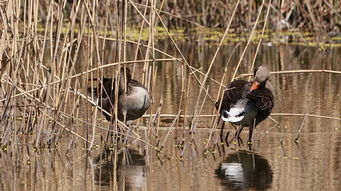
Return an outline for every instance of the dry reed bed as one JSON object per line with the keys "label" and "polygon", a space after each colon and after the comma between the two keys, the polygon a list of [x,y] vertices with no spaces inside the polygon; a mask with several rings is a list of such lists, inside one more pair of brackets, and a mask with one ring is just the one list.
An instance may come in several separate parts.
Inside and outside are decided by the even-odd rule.
{"label": "dry reed bed", "polygon": [[[208,99],[214,104],[223,92],[225,87],[227,70],[230,60],[226,62],[225,73],[220,82],[208,77],[220,48],[232,26],[241,23],[252,27],[250,35],[236,68],[232,79],[237,78],[238,69],[255,31],[260,27],[263,33],[275,21],[269,19],[269,15],[278,14],[277,19],[297,17],[304,20],[303,24],[297,27],[306,27],[316,32],[318,38],[332,26],[335,15],[339,17],[338,12],[328,6],[331,2],[324,1],[314,4],[297,5],[298,9],[292,7],[282,10],[289,2],[263,0],[261,4],[238,1],[225,4],[219,8],[221,1],[204,2],[200,8],[191,9],[189,16],[178,16],[189,7],[196,7],[191,0],[183,7],[168,1],[149,0],[139,4],[131,0],[121,3],[117,1],[58,1],[35,1],[31,0],[21,1],[3,1],[0,8],[2,20],[0,45],[1,65],[1,84],[0,97],[1,101],[0,142],[2,149],[14,148],[15,143],[23,141],[36,148],[55,148],[65,131],[72,135],[71,144],[76,138],[83,141],[86,147],[90,150],[97,144],[96,135],[100,130],[104,130],[107,143],[112,147],[117,147],[117,140],[127,145],[127,137],[144,143],[161,152],[173,128],[169,128],[166,138],[153,144],[141,137],[136,130],[117,120],[112,124],[99,123],[97,119],[100,114],[91,100],[86,94],[87,87],[94,87],[96,82],[88,79],[101,78],[106,71],[112,71],[111,76],[116,78],[119,74],[118,68],[128,66],[133,68],[133,72],[141,71],[141,80],[148,88],[153,97],[158,69],[157,64],[177,63],[182,75],[180,87],[180,102],[177,114],[166,115],[173,120],[172,127],[190,128],[190,132],[195,132],[199,117],[210,117],[212,126],[206,147],[208,147],[218,120],[216,110],[212,110],[211,114],[202,114],[203,103]],[[183,54],[169,31],[172,26],[180,27],[207,26],[220,20],[221,26],[225,31],[207,71],[202,71],[192,66]],[[166,116],[162,111],[163,102],[161,96],[157,109],[148,112],[147,119],[148,135],[158,136],[160,118]],[[159,25],[165,30],[169,40],[176,49],[179,56],[171,55],[156,48],[156,29]],[[188,99],[192,81],[196,82],[200,89],[194,112],[188,113]],[[316,13],[327,10],[332,19],[328,24],[321,26],[303,19],[319,20],[323,18]],[[205,85],[208,80],[219,84],[219,92],[214,98],[208,93],[209,87]],[[127,40],[129,27],[136,27],[140,29],[138,41]],[[327,72],[340,74],[340,71],[315,70],[313,71],[280,71],[276,73],[295,72]],[[202,13],[208,10],[213,10],[213,13],[224,12],[211,18]],[[142,32],[146,28],[150,33],[147,41],[141,40]],[[260,38],[250,71],[252,71],[262,38]],[[127,50],[128,44],[134,44],[136,50]],[[202,15],[202,23],[196,19],[194,15]],[[108,63],[108,54],[115,62]],[[121,136],[110,136],[110,131]],[[110,35],[99,31],[111,31]],[[141,119],[135,124],[142,125]],[[43,26],[44,32],[37,30]],[[281,7],[281,14],[276,10]],[[128,59],[132,54],[135,59]],[[88,118],[82,119],[85,113]],[[178,122],[181,116],[183,123]],[[185,139],[183,149],[187,144]],[[108,44],[112,44],[108,51]],[[308,112],[302,115],[309,116]],[[242,14],[237,12],[242,10]]]}

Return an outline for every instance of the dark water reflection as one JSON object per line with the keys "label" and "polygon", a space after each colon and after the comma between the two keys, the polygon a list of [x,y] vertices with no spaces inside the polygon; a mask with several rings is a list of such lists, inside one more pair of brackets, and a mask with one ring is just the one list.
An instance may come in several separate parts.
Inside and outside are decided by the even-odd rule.
{"label": "dark water reflection", "polygon": [[[116,158],[114,153],[107,149],[102,152],[99,156],[95,158],[95,163],[97,166],[94,173],[94,178],[95,184],[102,188],[116,188],[119,190],[135,191],[142,190],[146,190],[147,180],[147,168],[145,162],[144,156],[142,155],[136,150],[128,148],[121,149]],[[113,186],[117,183],[117,187]]]}
{"label": "dark water reflection", "polygon": [[251,153],[240,152],[236,152],[228,155],[226,159],[224,159],[222,163],[220,163],[219,167],[216,171],[217,176],[221,179],[221,184],[229,190],[265,190],[271,187],[272,179],[272,170],[269,164],[268,160],[259,155]]}

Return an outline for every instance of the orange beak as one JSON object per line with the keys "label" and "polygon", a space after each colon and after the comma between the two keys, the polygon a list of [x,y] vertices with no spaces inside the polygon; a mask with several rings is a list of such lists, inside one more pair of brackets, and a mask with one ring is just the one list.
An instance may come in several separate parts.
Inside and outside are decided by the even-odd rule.
{"label": "orange beak", "polygon": [[259,86],[259,83],[255,81],[254,81],[250,89],[252,92],[252,90],[256,90]]}

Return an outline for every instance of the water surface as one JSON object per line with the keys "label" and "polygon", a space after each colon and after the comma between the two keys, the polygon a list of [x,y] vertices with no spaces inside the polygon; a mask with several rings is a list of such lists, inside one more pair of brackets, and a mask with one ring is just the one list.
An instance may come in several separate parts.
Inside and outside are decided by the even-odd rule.
{"label": "water surface", "polygon": [[[172,190],[339,190],[341,186],[341,128],[339,120],[321,117],[286,116],[282,113],[297,114],[308,114],[337,117],[341,117],[340,74],[320,73],[297,73],[272,75],[270,79],[275,91],[275,106],[272,117],[279,125],[268,119],[258,125],[254,137],[255,141],[251,152],[246,145],[237,145],[231,142],[229,146],[220,144],[219,129],[212,129],[212,117],[199,117],[195,134],[190,134],[188,129],[189,121],[184,126],[182,122],[178,123],[175,128],[170,129],[174,116],[162,117],[159,128],[145,128],[150,118],[139,122],[140,127],[137,131],[144,141],[130,139],[129,144],[122,148],[115,154],[101,142],[105,131],[97,129],[95,142],[99,148],[89,154],[85,151],[83,142],[66,131],[57,149],[35,151],[30,143],[13,145],[8,152],[0,150],[0,190]],[[200,89],[197,82],[192,78],[187,88],[189,69],[183,71],[180,62],[156,63],[158,71],[155,85],[151,89],[154,103],[147,114],[156,113],[162,96],[162,114],[178,114],[179,107],[189,115],[193,114]],[[299,70],[341,70],[341,49],[330,49],[322,51],[317,48],[311,48],[296,46],[262,46],[256,60],[256,65],[267,64],[274,71]],[[208,81],[210,97],[216,99],[219,85],[211,80],[220,81],[231,54],[232,58],[228,65],[225,83],[231,80],[233,72],[244,47],[240,46],[233,54],[234,46],[222,46],[222,48],[215,61]],[[194,67],[206,72],[217,46],[208,44],[203,46],[193,43],[182,43],[180,48],[188,62]],[[250,46],[240,67],[239,74],[248,73],[256,47]],[[211,115],[215,109],[212,103],[207,97],[202,107],[201,115]],[[170,44],[161,41],[156,47],[172,55],[179,55]],[[190,89],[187,99],[183,100],[185,104],[180,105],[181,89]],[[91,126],[77,124],[73,128],[80,133]],[[134,78],[141,80],[141,68],[138,64]],[[298,131],[302,125],[302,130],[298,143],[294,141]],[[154,147],[158,143],[164,146],[161,152],[157,152]],[[91,115],[85,111],[82,117],[90,121]],[[225,132],[230,131],[234,133],[233,128],[227,124]],[[248,131],[244,130],[241,137],[246,140]],[[109,127],[107,122],[100,120],[104,127]],[[91,106],[84,103],[84,111]],[[105,62],[113,62],[109,56]],[[201,81],[204,77],[197,74]],[[200,104],[205,96],[203,94]]]}

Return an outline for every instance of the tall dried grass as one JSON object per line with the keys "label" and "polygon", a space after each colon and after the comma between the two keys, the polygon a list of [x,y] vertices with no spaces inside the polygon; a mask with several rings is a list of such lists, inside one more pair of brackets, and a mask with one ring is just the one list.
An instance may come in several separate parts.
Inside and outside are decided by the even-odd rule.
{"label": "tall dried grass", "polygon": [[[90,151],[97,144],[95,139],[100,129],[107,131],[105,140],[116,146],[118,140],[125,140],[129,137],[151,145],[147,140],[143,140],[135,130],[116,119],[113,124],[104,124],[98,121],[100,115],[97,108],[101,108],[87,96],[86,89],[97,85],[96,81],[88,79],[100,79],[105,75],[118,78],[120,67],[133,67],[133,76],[139,77],[151,93],[154,103],[159,103],[158,108],[148,111],[148,134],[158,136],[159,121],[162,116],[162,94],[160,100],[155,100],[156,78],[159,64],[177,63],[181,73],[180,98],[177,114],[172,125],[177,128],[181,125],[185,128],[189,125],[194,132],[206,98],[215,103],[223,91],[225,77],[219,82],[209,77],[211,68],[226,36],[232,30],[237,31],[250,30],[249,39],[234,71],[233,78],[237,77],[238,68],[256,29],[262,29],[262,37],[265,30],[271,28],[281,30],[281,27],[304,29],[315,32],[317,39],[323,39],[326,33],[334,30],[340,23],[339,9],[335,7],[340,1],[317,1],[302,3],[298,1],[247,1],[225,2],[216,0],[210,1],[161,1],[153,0],[136,2],[131,0],[127,1],[61,1],[9,0],[0,2],[0,11],[2,20],[0,44],[1,65],[0,114],[0,145],[5,148],[19,141],[21,136],[30,135],[29,143],[36,148],[54,148],[65,131],[82,140]],[[214,27],[226,29],[207,71],[196,68],[187,60],[169,29],[183,27],[188,34],[199,28]],[[156,47],[158,27],[162,29],[177,51],[177,55],[171,55]],[[200,89],[194,112],[189,114],[188,101],[191,86],[193,79]],[[215,99],[209,94],[207,81],[220,84],[219,93]],[[139,28],[139,33],[136,41],[129,39],[131,28]],[[249,71],[251,71],[261,42],[260,38],[254,59]],[[142,40],[144,30],[148,30],[148,40]],[[126,138],[120,139],[116,136],[110,136],[110,131]],[[216,124],[217,118],[211,117],[212,124]],[[215,109],[209,116],[216,116]],[[180,124],[181,115],[185,120]],[[131,51],[128,47],[136,47]],[[136,123],[142,124],[142,119]],[[78,126],[84,126],[79,130]]]}

